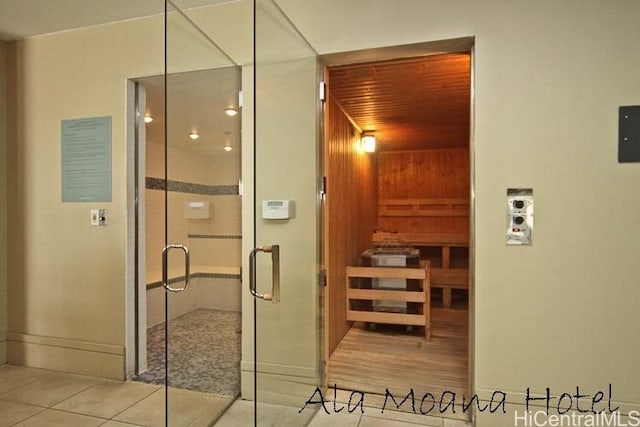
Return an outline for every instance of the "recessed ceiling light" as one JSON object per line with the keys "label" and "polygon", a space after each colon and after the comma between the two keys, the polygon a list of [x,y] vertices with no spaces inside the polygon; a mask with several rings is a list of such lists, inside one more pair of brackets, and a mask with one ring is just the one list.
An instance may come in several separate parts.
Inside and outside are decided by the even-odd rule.
{"label": "recessed ceiling light", "polygon": [[144,118],[144,122],[146,123],[150,123],[154,121],[154,118],[153,117],[149,115],[145,115]]}
{"label": "recessed ceiling light", "polygon": [[232,151],[231,140],[230,142],[231,132],[229,131],[225,131],[224,133],[226,141],[224,147],[223,145],[223,149],[227,152],[228,152]]}
{"label": "recessed ceiling light", "polygon": [[225,114],[231,117],[235,116],[239,113],[238,112],[235,108],[230,108],[232,107],[225,109]]}
{"label": "recessed ceiling light", "polygon": [[197,140],[200,136],[197,132],[193,132],[189,134],[189,137],[193,140]]}

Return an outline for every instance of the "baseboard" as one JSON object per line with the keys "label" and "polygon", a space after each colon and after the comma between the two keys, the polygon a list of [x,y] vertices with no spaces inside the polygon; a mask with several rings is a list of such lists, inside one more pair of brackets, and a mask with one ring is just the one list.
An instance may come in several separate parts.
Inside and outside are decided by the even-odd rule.
{"label": "baseboard", "polygon": [[117,346],[49,337],[35,336],[26,334],[8,333],[6,342],[7,354],[7,362],[16,365],[47,369],[96,377],[120,380],[125,380],[125,355],[124,346]]}
{"label": "baseboard", "polygon": [[1,332],[0,335],[0,365],[3,365],[7,363],[7,333],[5,332]]}
{"label": "baseboard", "polygon": [[[257,368],[259,374],[265,373],[266,374],[272,374],[277,376],[297,378],[297,382],[301,382],[300,379],[306,383],[315,379],[318,375],[315,369],[307,367],[285,365],[270,363],[260,363],[259,361]],[[253,361],[241,360],[241,371],[245,371],[253,373],[254,365]]]}
{"label": "baseboard", "polygon": [[[266,373],[259,373],[257,382],[258,386],[258,399],[260,402],[269,403],[301,408],[314,393],[319,384],[319,380],[308,377],[285,376]],[[254,400],[254,386],[253,371],[243,371],[241,373],[241,395],[244,400]]]}

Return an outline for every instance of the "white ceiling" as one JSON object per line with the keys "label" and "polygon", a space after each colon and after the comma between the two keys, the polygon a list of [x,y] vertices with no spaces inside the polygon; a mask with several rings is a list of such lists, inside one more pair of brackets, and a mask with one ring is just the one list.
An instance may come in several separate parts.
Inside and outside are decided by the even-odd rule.
{"label": "white ceiling", "polygon": [[[160,14],[164,11],[164,0],[0,0],[0,40],[11,40],[96,25]],[[228,2],[234,0],[173,0],[180,9],[186,9]]]}
{"label": "white ceiling", "polygon": [[[239,70],[233,67],[168,75],[167,84],[167,118],[167,141],[169,146],[210,158],[220,156],[231,158],[239,157],[240,147],[240,115],[231,118],[224,113],[225,108],[233,107],[238,110],[238,93],[240,86]],[[146,87],[146,113],[153,117],[154,121],[146,126],[148,143],[164,144],[164,79],[162,75],[138,80]],[[191,132],[197,132],[201,137],[194,141],[188,137]],[[233,153],[228,153],[222,148],[229,142],[233,149]]]}

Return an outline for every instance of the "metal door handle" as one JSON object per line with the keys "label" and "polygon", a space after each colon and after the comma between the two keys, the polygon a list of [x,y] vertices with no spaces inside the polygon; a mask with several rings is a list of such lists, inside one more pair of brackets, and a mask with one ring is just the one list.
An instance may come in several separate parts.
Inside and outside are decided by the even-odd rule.
{"label": "metal door handle", "polygon": [[[171,244],[163,247],[162,260],[162,282],[164,287],[167,291],[174,292],[181,292],[187,290],[189,286],[190,282],[190,256],[188,248],[182,245],[176,244]],[[178,288],[174,288],[169,285],[168,274],[168,254],[171,249],[180,249],[184,252],[185,256],[185,286]]]}
{"label": "metal door handle", "polygon": [[[249,260],[250,264],[249,282],[250,292],[254,297],[276,303],[280,301],[280,278],[279,255],[279,245],[273,245],[269,246],[259,247],[253,249],[250,254]],[[272,263],[272,286],[271,293],[261,294],[256,291],[256,256],[258,252],[271,253]]]}

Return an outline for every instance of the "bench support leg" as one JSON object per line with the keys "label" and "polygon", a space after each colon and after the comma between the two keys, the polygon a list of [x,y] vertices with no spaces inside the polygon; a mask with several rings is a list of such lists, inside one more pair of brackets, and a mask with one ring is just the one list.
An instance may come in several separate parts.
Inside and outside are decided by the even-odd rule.
{"label": "bench support leg", "polygon": [[451,288],[443,288],[442,291],[442,298],[443,308],[451,308],[452,300],[452,292]]}

